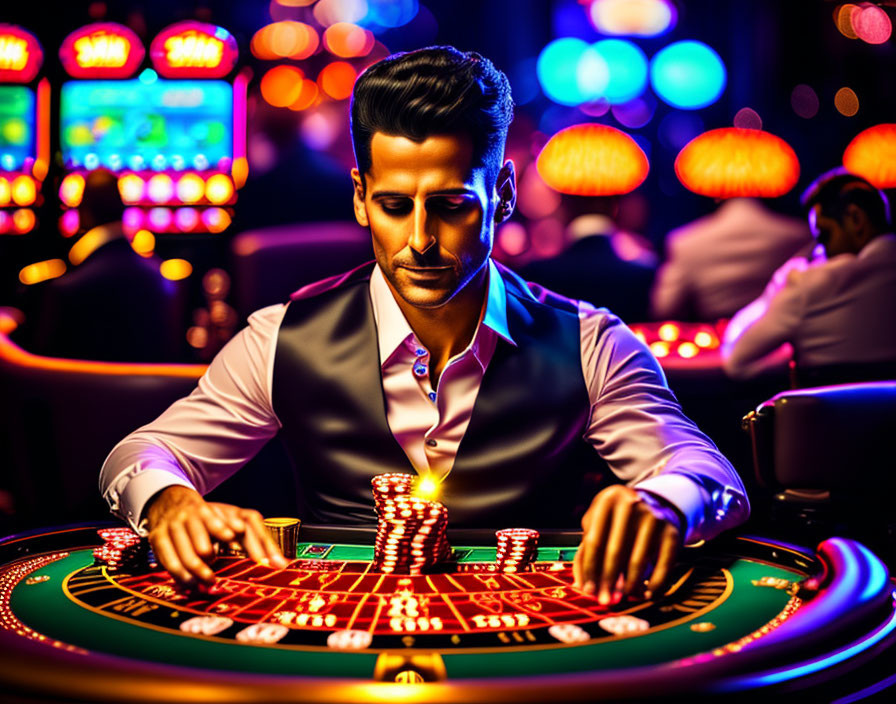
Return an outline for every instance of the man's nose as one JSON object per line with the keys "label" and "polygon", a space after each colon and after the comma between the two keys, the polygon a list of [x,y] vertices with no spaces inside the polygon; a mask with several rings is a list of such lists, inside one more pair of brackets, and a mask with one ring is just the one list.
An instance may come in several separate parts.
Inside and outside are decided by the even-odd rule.
{"label": "man's nose", "polygon": [[415,204],[413,223],[413,229],[409,238],[408,244],[410,248],[420,254],[424,253],[436,244],[436,239],[432,231],[433,223],[427,214],[426,207],[422,204]]}

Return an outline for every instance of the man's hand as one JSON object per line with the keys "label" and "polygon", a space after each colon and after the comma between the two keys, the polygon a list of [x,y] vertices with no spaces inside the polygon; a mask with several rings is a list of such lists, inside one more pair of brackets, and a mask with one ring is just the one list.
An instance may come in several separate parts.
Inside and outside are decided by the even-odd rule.
{"label": "man's hand", "polygon": [[[615,604],[628,596],[651,597],[664,583],[675,560],[680,540],[678,527],[645,502],[635,490],[621,485],[613,485],[596,494],[582,521],[583,537],[574,561],[575,586],[590,594],[597,593],[601,604]],[[647,587],[643,591],[644,580],[650,578]]]}
{"label": "man's hand", "polygon": [[215,554],[214,542],[239,542],[245,549],[249,557],[257,562],[266,563],[282,568],[289,564],[263,522],[262,516],[256,511],[221,503],[207,503],[196,490],[181,486],[171,486],[159,492],[151,501],[146,512],[149,530],[149,541],[159,562],[180,583],[190,587],[198,582],[209,584],[214,582],[214,574],[209,565]]}

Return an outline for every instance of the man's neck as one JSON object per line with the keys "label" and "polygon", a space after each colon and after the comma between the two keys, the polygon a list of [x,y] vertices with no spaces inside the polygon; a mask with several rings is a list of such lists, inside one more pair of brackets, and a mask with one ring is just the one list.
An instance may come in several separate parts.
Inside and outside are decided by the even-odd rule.
{"label": "man's neck", "polygon": [[447,303],[436,308],[420,308],[413,306],[397,295],[393,294],[408,323],[418,339],[430,352],[430,375],[433,388],[437,386],[438,379],[450,359],[464,350],[470,343],[484,314],[488,285],[489,267],[487,262],[470,282],[465,286]]}

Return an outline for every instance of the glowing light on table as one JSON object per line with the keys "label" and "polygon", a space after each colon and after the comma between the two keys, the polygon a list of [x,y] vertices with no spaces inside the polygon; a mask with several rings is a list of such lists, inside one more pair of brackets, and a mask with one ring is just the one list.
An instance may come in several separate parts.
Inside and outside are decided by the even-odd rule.
{"label": "glowing light on table", "polygon": [[630,136],[619,130],[608,126],[595,124],[581,124],[564,129],[553,136],[543,148],[536,161],[538,171],[546,184],[560,192],[576,195],[602,196],[628,193],[638,187],[645,179],[650,168],[646,155]]}
{"label": "glowing light on table", "polygon": [[663,341],[670,342],[678,340],[681,331],[679,326],[673,323],[664,323],[658,328],[657,333],[658,337]]}
{"label": "glowing light on table", "polygon": [[668,356],[670,352],[670,347],[668,343],[663,341],[654,341],[649,346],[650,351],[655,357],[660,358]]}
{"label": "glowing light on table", "polygon": [[577,38],[561,38],[551,42],[540,52],[536,65],[536,73],[540,84],[546,96],[556,103],[573,106],[596,99],[603,94],[610,80],[610,73],[606,61],[592,46]]}
{"label": "glowing light on table", "polygon": [[163,277],[170,280],[175,281],[184,279],[191,275],[193,268],[189,261],[183,259],[175,258],[163,261],[160,265],[160,272]]}
{"label": "glowing light on table", "polygon": [[692,358],[699,354],[699,350],[698,346],[691,342],[686,341],[679,344],[676,351],[679,356],[683,358]]}
{"label": "glowing light on table", "polygon": [[843,87],[836,92],[834,100],[835,108],[843,115],[849,117],[856,115],[858,113],[860,104],[858,97],[854,90],[848,87]]}
{"label": "glowing light on table", "polygon": [[335,100],[344,100],[350,97],[358,73],[350,63],[342,61],[337,61],[329,64],[322,70],[318,78],[318,84],[327,95]]}
{"label": "glowing light on table", "polygon": [[145,187],[145,183],[143,179],[135,174],[127,174],[118,178],[118,187],[123,203],[134,203],[139,202],[143,198]]}
{"label": "glowing light on table", "polygon": [[261,79],[261,92],[264,99],[274,107],[287,107],[298,99],[301,93],[304,74],[298,67],[283,65],[270,68]]}
{"label": "glowing light on table", "polygon": [[234,194],[234,190],[233,183],[227,175],[221,174],[216,174],[209,178],[205,185],[205,190],[206,198],[212,203],[218,205],[228,202]]}
{"label": "glowing light on table", "polygon": [[170,176],[166,174],[156,174],[149,179],[146,190],[148,198],[155,203],[166,203],[171,200],[174,194],[174,184]]}
{"label": "glowing light on table", "polygon": [[600,95],[612,104],[624,103],[639,96],[646,88],[648,73],[648,61],[646,56],[640,48],[629,41],[618,39],[606,39],[595,43],[591,46],[605,60],[609,74],[609,81]]}
{"label": "glowing light on table", "polygon": [[896,187],[896,123],[882,123],[863,130],[850,141],[843,154],[843,165],[850,172],[864,177],[877,188],[886,189]]}
{"label": "glowing light on table", "polygon": [[675,159],[675,172],[683,186],[696,193],[716,198],[726,198],[742,196],[775,197],[785,194],[797,184],[800,171],[799,162],[793,149],[782,139],[765,131],[737,128],[721,128],[706,132],[688,143]]}
{"label": "glowing light on table", "polygon": [[649,70],[651,85],[658,96],[669,105],[683,109],[698,109],[712,104],[720,97],[726,86],[726,70],[721,58],[712,48],[698,41],[686,40],[668,45],[657,53],[651,60]]}
{"label": "glowing light on table", "polygon": [[61,276],[66,270],[66,263],[61,259],[57,258],[33,263],[22,268],[19,273],[19,280],[26,285],[32,285]]}
{"label": "glowing light on table", "polygon": [[600,32],[607,35],[653,37],[666,33],[674,27],[677,20],[677,10],[669,0],[594,0],[589,7],[589,17],[594,27]]}
{"label": "glowing light on table", "polygon": [[694,337],[694,342],[698,347],[707,348],[718,346],[718,342],[717,338],[707,331],[698,331]]}

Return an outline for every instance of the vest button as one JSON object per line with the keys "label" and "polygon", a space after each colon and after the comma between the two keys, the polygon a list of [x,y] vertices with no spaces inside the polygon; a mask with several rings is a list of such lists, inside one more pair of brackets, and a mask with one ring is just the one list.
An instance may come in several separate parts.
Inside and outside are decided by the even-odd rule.
{"label": "vest button", "polygon": [[430,438],[425,441],[426,445],[430,447],[436,447],[438,443],[435,439]]}
{"label": "vest button", "polygon": [[431,391],[428,395],[430,399],[432,402],[436,402],[437,397],[437,393],[435,391]]}
{"label": "vest button", "polygon": [[418,376],[425,376],[427,373],[427,367],[423,364],[416,364],[413,368],[414,373]]}

